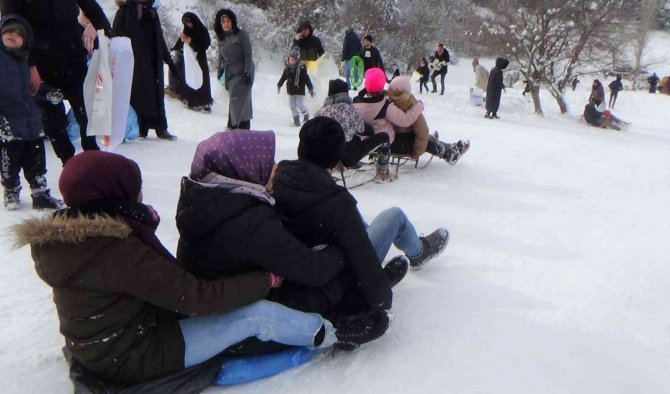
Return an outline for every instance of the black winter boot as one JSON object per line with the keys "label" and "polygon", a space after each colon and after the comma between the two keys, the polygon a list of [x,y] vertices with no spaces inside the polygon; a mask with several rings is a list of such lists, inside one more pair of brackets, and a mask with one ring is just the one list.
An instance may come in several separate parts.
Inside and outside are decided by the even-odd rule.
{"label": "black winter boot", "polygon": [[293,122],[292,126],[296,127],[300,127],[300,116],[293,116]]}
{"label": "black winter boot", "polygon": [[37,210],[46,209],[61,209],[65,207],[64,202],[50,195],[50,190],[46,189],[32,194],[32,199],[33,201],[32,208]]}
{"label": "black winter boot", "polygon": [[448,231],[443,228],[438,228],[437,230],[425,237],[420,237],[423,244],[423,249],[421,254],[416,257],[410,257],[410,266],[414,269],[421,269],[429,261],[442,253],[448,244],[449,236]]}
{"label": "black winter boot", "polygon": [[381,337],[386,331],[390,324],[390,317],[386,311],[372,311],[339,319],[334,325],[336,332],[335,334],[338,340],[336,347],[348,350],[353,350],[357,348],[362,344],[372,341]]}
{"label": "black winter boot", "polygon": [[20,196],[21,186],[17,186],[17,187],[9,189],[4,189],[4,206],[7,211],[12,211],[17,210],[20,206]]}
{"label": "black winter boot", "polygon": [[375,183],[382,183],[390,180],[389,168],[390,156],[390,146],[388,143],[384,143],[377,148],[376,169]]}
{"label": "black winter boot", "polygon": [[309,113],[304,113],[303,116],[303,124],[307,122],[310,118],[310,117]]}
{"label": "black winter boot", "polygon": [[400,282],[404,278],[408,271],[409,264],[409,260],[406,255],[401,255],[393,258],[383,269],[389,281],[389,283],[392,288]]}

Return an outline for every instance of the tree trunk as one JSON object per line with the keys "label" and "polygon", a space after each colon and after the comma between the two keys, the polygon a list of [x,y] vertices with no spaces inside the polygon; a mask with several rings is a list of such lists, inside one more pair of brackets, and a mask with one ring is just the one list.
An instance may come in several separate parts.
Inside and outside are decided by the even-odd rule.
{"label": "tree trunk", "polygon": [[531,86],[530,91],[534,106],[536,114],[543,115],[543,112],[540,99],[540,87],[538,86]]}

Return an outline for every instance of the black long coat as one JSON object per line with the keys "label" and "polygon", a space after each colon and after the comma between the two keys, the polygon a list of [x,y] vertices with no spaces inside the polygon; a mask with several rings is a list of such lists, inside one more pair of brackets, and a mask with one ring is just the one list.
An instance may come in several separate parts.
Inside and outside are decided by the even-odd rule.
{"label": "black long coat", "polygon": [[349,28],[345,33],[341,59],[343,61],[349,61],[354,56],[359,54],[361,50],[362,46],[361,41],[353,30],[354,29]]}
{"label": "black long coat", "polygon": [[138,9],[136,0],[128,0],[117,12],[113,22],[113,35],[130,37],[134,55],[134,68],[131,98],[130,102],[137,113],[143,120],[143,124],[150,129],[167,129],[167,122],[164,101],[164,83],[163,62],[172,65],[172,60],[165,42],[159,16],[155,10],[148,8]]}
{"label": "black long coat", "polygon": [[273,194],[277,202],[277,209],[286,228],[299,239],[309,246],[325,244],[337,246],[345,254],[346,268],[354,285],[344,287],[361,289],[358,295],[369,308],[378,309],[390,309],[392,302],[392,292],[387,278],[382,269],[381,264],[370,241],[355,199],[345,188],[338,186],[327,171],[307,161],[280,161],[273,180]]}
{"label": "black long coat", "polygon": [[487,86],[486,109],[489,112],[497,112],[499,109],[502,91],[505,87],[503,80],[503,70],[509,65],[509,61],[504,58],[497,58],[495,67],[491,71],[489,77]]}
{"label": "black long coat", "polygon": [[[203,84],[199,89],[195,90],[191,88],[185,83],[180,84],[180,94],[182,99],[186,100],[189,107],[197,107],[208,106],[212,104],[211,90],[209,68],[207,58],[207,51],[211,43],[211,38],[208,30],[195,13],[187,12],[182,17],[182,22],[186,19],[190,20],[193,25],[191,29],[184,23],[183,34],[191,38],[190,46],[196,54],[197,60],[203,75]],[[183,43],[179,38],[172,50],[183,51]]]}

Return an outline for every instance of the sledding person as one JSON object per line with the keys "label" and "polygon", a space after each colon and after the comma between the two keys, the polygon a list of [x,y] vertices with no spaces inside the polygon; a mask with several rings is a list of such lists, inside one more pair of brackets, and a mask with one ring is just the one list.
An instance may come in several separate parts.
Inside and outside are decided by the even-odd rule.
{"label": "sledding person", "polygon": [[315,115],[329,117],[335,120],[340,124],[344,131],[345,138],[344,151],[341,160],[343,167],[354,167],[366,156],[373,150],[381,145],[390,143],[389,135],[385,132],[375,133],[372,127],[364,122],[359,111],[353,107],[346,82],[339,79],[329,81],[328,97],[325,99],[323,107],[317,111]]}
{"label": "sledding person", "polygon": [[364,37],[362,42],[363,46],[360,51],[359,56],[363,59],[364,67],[365,72],[372,68],[378,68],[384,71],[384,64],[381,55],[379,51],[373,44],[373,36],[368,34]]}
{"label": "sledding person", "polygon": [[286,81],[286,87],[289,98],[290,109],[293,117],[293,126],[298,127],[301,125],[300,118],[301,113],[303,116],[303,123],[309,120],[309,111],[304,103],[305,91],[306,86],[311,97],[315,96],[314,88],[309,76],[305,65],[300,60],[298,50],[292,50],[287,60],[287,64],[277,84],[277,92],[279,93],[282,86]]}
{"label": "sledding person", "polygon": [[[426,237],[419,237],[410,221],[400,208],[392,208],[382,211],[368,226],[363,220],[355,199],[344,187],[337,185],[331,174],[333,168],[340,162],[344,149],[344,131],[338,122],[330,118],[319,116],[304,124],[299,133],[298,160],[284,161],[279,163],[272,179],[272,192],[285,227],[308,246],[327,244],[340,248],[344,254],[346,266],[337,279],[345,293],[342,301],[335,308],[341,313],[356,313],[360,309],[387,309],[391,306],[392,296],[391,288],[405,276],[409,265],[416,269],[424,267],[427,262],[442,252],[448,241],[447,229],[438,229]],[[382,265],[392,244],[399,248],[404,254],[393,258],[382,270]]]}
{"label": "sledding person", "polygon": [[499,119],[497,113],[499,109],[502,91],[506,88],[503,81],[503,71],[509,64],[509,60],[504,58],[497,58],[495,67],[491,70],[487,84],[486,93],[486,111],[485,118],[492,119]]}
{"label": "sledding person", "polygon": [[[394,129],[396,137],[391,146],[391,153],[409,154],[411,158],[416,159],[424,153],[427,152],[444,160],[451,165],[455,165],[462,155],[469,149],[470,143],[468,140],[460,140],[455,143],[445,143],[430,135],[430,132],[425,118],[422,112],[413,124],[406,128],[394,124]],[[417,101],[415,97],[411,94],[411,83],[409,79],[405,77],[397,77],[389,85],[388,92],[388,96],[392,103],[402,110],[409,110]]]}
{"label": "sledding person", "polygon": [[184,270],[154,234],[160,219],[152,207],[142,204],[142,174],[136,163],[122,156],[105,152],[85,152],[74,157],[63,169],[59,183],[68,208],[47,217],[28,220],[14,229],[18,247],[30,244],[38,275],[52,287],[62,333],[66,340],[66,347],[86,370],[106,382],[127,385],[173,374],[211,359],[229,347],[250,337],[292,345],[318,348],[337,343],[355,346],[382,335],[388,324],[388,318],[384,312],[375,315],[378,331],[374,332],[360,323],[335,328],[319,315],[303,313],[263,300],[272,289],[282,285],[281,277],[261,269],[213,280],[201,280]]}
{"label": "sledding person", "polygon": [[437,49],[434,54],[433,67],[433,72],[431,78],[433,88],[432,93],[437,93],[437,86],[436,79],[438,75],[440,76],[441,86],[441,91],[440,95],[444,95],[445,86],[444,83],[445,78],[448,71],[448,64],[450,60],[449,52],[445,49],[442,43],[439,43]]}
{"label": "sledding person", "polygon": [[484,66],[479,63],[479,59],[475,57],[472,62],[473,69],[476,78],[475,83],[475,87],[479,89],[483,92],[486,91],[489,76],[489,72]]}
{"label": "sledding person", "polygon": [[601,82],[596,78],[593,82],[591,92],[589,98],[589,102],[593,102],[597,108],[604,104],[605,98],[604,88]]}
{"label": "sledding person", "polygon": [[[84,150],[99,150],[95,137],[86,137],[87,121],[83,95],[83,83],[87,73],[87,50],[92,51],[94,42],[97,36],[96,30],[110,31],[109,21],[95,0],[61,0],[57,2],[50,0],[2,0],[0,4],[0,12],[3,16],[13,14],[24,17],[33,28],[34,39],[29,56],[31,93],[35,94],[42,82],[61,90],[73,109],[76,120],[80,126],[81,144]],[[54,151],[63,164],[74,155],[75,149],[67,134],[66,127],[68,123],[64,103],[54,105],[44,101],[38,101],[42,114],[42,121],[45,133],[52,143]],[[80,7],[92,22],[83,31],[77,20]]]}
{"label": "sledding person", "polygon": [[199,89],[195,90],[190,87],[185,83],[181,84],[180,93],[181,99],[185,101],[188,107],[195,110],[210,113],[212,101],[209,73],[209,68],[207,58],[207,50],[210,46],[211,40],[208,30],[204,25],[197,15],[191,12],[187,12],[182,15],[183,31],[178,41],[173,50],[183,51],[183,45],[185,44],[190,46],[196,54],[196,58],[201,70],[203,80],[203,84]]}
{"label": "sledding person", "polygon": [[420,89],[420,93],[423,93],[423,89],[425,88],[427,93],[429,91],[428,84],[427,84],[429,79],[430,73],[428,65],[426,59],[422,58],[419,62],[419,67],[415,70],[420,76],[419,81]]}
{"label": "sledding person", "polygon": [[[350,82],[351,76],[351,71],[350,62],[352,58],[360,53],[362,47],[361,42],[357,35],[352,27],[346,28],[342,52],[341,60],[344,65],[344,71],[347,85],[351,87],[352,86]],[[358,70],[357,68],[353,70],[355,74],[354,78],[357,79],[363,77],[358,74]]]}
{"label": "sledding person", "polygon": [[617,99],[617,97],[619,92],[623,90],[622,77],[621,75],[617,75],[616,80],[611,82],[608,86],[610,90],[610,94],[609,107],[613,109]]}
{"label": "sledding person", "polygon": [[62,202],[51,196],[46,179],[46,157],[42,131],[41,113],[30,93],[30,69],[28,60],[30,49],[33,44],[31,27],[27,21],[17,15],[6,15],[0,21],[0,31],[2,35],[0,46],[0,73],[3,77],[3,82],[0,86],[0,152],[2,164],[0,169],[2,185],[4,189],[4,206],[6,210],[15,210],[19,208],[21,186],[19,175],[21,170],[30,185],[33,209],[56,209],[62,207]]}
{"label": "sledding person", "polygon": [[609,110],[600,113],[597,108],[595,102],[591,101],[585,107],[583,115],[586,122],[591,125],[596,127],[607,128],[617,130],[623,130],[629,124],[614,116]]}
{"label": "sledding person", "polygon": [[252,88],[255,76],[251,42],[248,33],[238,27],[238,23],[235,13],[229,9],[220,9],[215,16],[214,29],[218,39],[218,47],[219,57],[217,78],[225,77],[225,88],[229,93],[229,108],[227,129],[251,129],[250,121],[253,117],[252,98]]}
{"label": "sledding person", "polygon": [[[422,102],[418,101],[408,110],[404,111],[389,100],[384,89],[386,82],[386,74],[379,68],[372,68],[365,73],[365,87],[353,101],[353,105],[360,112],[364,122],[372,126],[375,134],[384,132],[389,135],[390,144],[394,142],[395,136],[394,126],[409,127],[416,121],[423,111],[424,107]],[[390,180],[389,173],[390,145],[382,145],[377,151],[377,181],[382,182]]]}
{"label": "sledding person", "polygon": [[657,87],[658,84],[660,79],[659,78],[656,74],[657,73],[653,73],[653,75],[647,78],[647,82],[648,82],[650,86],[649,89],[649,93],[656,93]]}
{"label": "sledding person", "polygon": [[113,22],[113,32],[115,36],[122,36],[130,38],[134,57],[134,65],[133,78],[130,102],[138,117],[140,138],[147,138],[149,129],[154,129],[158,138],[168,140],[177,139],[168,130],[164,99],[165,94],[163,64],[167,63],[172,70],[177,69],[174,65],[163,36],[163,32],[158,12],[153,6],[155,0],[115,0],[119,7]]}
{"label": "sledding person", "polygon": [[313,28],[311,24],[308,20],[304,20],[299,23],[293,42],[293,47],[298,47],[300,52],[300,60],[307,62],[308,61],[317,61],[325,52],[320,39],[313,35]]}

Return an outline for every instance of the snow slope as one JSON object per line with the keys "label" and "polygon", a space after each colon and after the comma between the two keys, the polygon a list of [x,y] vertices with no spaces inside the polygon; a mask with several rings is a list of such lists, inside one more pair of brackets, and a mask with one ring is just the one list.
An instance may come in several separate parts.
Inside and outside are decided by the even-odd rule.
{"label": "snow slope", "polygon": [[[452,237],[446,252],[420,272],[411,272],[394,290],[394,321],[390,333],[352,353],[324,354],[308,365],[267,380],[232,388],[210,388],[209,393],[313,393],[665,393],[670,385],[670,313],[668,308],[670,267],[667,238],[670,233],[670,135],[668,131],[670,97],[623,91],[615,113],[634,124],[629,132],[603,131],[577,122],[590,86],[585,80],[575,92],[568,92],[572,113],[560,116],[550,98],[545,96],[546,117],[537,117],[519,90],[507,89],[498,121],[483,119],[483,109],[468,106],[468,89],[474,78],[466,60],[449,69],[446,96],[423,95],[429,125],[446,140],[471,139],[471,150],[454,168],[437,160],[424,170],[403,172],[398,181],[383,185],[369,184],[353,192],[365,217],[371,219],[380,209],[396,205],[405,209],[419,231],[427,233],[440,225],[448,228]],[[29,249],[10,250],[7,227],[37,213],[25,208],[17,212],[1,212],[0,223],[3,229],[0,280],[0,376],[4,393],[66,393],[72,390],[60,349],[63,344],[49,288],[35,275]],[[180,178],[187,173],[198,141],[225,127],[227,99],[217,86],[213,115],[193,113],[174,100],[167,100],[170,130],[180,138],[175,143],[151,139],[123,144],[118,151],[138,162],[143,170],[145,200],[164,216],[157,235],[174,252],[178,237],[174,221]],[[277,95],[275,86],[280,69],[266,65],[260,69],[254,89],[255,129],[273,129],[277,134],[277,159],[295,159],[298,129],[291,127],[286,94]],[[56,190],[60,166],[49,147],[49,182]]]}

